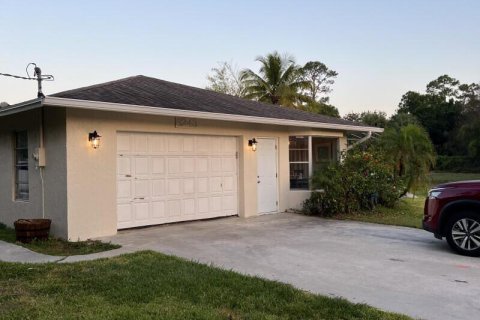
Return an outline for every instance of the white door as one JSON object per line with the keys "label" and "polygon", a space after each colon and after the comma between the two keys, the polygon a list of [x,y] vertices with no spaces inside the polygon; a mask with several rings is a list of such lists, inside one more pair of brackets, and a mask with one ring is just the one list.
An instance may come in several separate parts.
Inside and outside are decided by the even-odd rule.
{"label": "white door", "polygon": [[237,160],[237,139],[233,137],[130,133],[117,133],[117,211],[118,229],[183,221],[238,215]]}
{"label": "white door", "polygon": [[277,157],[277,150],[276,139],[270,138],[257,138],[257,148],[256,152],[257,160],[257,205],[258,213],[272,213],[278,211],[278,190]]}

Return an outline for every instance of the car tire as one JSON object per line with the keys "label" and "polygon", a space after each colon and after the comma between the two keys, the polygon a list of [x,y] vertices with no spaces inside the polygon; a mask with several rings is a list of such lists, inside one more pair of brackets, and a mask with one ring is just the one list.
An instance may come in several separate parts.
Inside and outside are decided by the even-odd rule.
{"label": "car tire", "polygon": [[460,212],[452,216],[448,221],[446,228],[446,238],[448,243],[453,250],[461,255],[477,257],[480,256],[480,213],[478,213],[467,211]]}

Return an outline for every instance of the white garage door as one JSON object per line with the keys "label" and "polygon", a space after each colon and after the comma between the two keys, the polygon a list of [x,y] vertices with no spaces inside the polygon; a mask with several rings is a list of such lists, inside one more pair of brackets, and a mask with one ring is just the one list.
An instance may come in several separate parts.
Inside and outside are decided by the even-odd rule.
{"label": "white garage door", "polygon": [[118,229],[149,225],[227,216],[238,214],[237,165],[237,139],[232,137],[130,133],[117,133],[117,207]]}

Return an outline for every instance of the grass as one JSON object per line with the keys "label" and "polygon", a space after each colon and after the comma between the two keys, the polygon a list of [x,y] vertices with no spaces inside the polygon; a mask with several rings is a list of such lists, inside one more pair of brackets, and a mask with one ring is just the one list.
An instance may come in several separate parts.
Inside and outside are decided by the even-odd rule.
{"label": "grass", "polygon": [[467,180],[480,180],[480,173],[460,173],[440,172],[432,172],[430,175],[431,185],[434,186],[442,183],[458,181]]}
{"label": "grass", "polygon": [[389,208],[381,206],[377,206],[373,211],[358,212],[354,213],[337,215],[333,218],[344,220],[350,220],[374,223],[409,227],[416,228],[422,228],[422,223],[423,213],[424,197],[417,197],[415,198],[404,198],[398,201],[395,207]]}
{"label": "grass", "polygon": [[442,183],[466,180],[480,180],[480,174],[470,173],[431,172],[429,179],[430,183],[417,191],[417,195],[414,199],[408,198],[401,199],[394,208],[388,208],[381,206],[379,206],[372,211],[361,212],[357,212],[349,214],[343,214],[335,216],[336,219],[361,221],[382,224],[393,225],[417,228],[422,228],[423,209],[426,193],[432,187]]}
{"label": "grass", "polygon": [[411,319],[405,316],[384,312],[363,304],[354,304],[342,299],[316,295],[296,289],[289,285],[248,276],[148,251],[113,258],[72,264],[48,264],[36,265],[5,263],[0,264],[0,319],[185,319],[373,319]]}
{"label": "grass", "polygon": [[0,240],[11,243],[14,243],[22,246],[32,251],[45,254],[57,256],[62,256],[81,255],[106,251],[119,248],[121,246],[109,243],[105,243],[97,240],[92,240],[73,242],[68,241],[56,238],[50,238],[45,241],[41,241],[35,240],[27,244],[16,242],[15,230],[7,227],[3,224],[0,223]]}

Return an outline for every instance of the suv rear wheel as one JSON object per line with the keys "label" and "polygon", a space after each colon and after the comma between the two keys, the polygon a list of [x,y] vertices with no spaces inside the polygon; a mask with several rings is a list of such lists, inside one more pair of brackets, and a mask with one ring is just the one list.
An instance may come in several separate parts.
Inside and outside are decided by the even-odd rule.
{"label": "suv rear wheel", "polygon": [[447,224],[447,231],[446,238],[451,248],[458,253],[467,256],[480,256],[480,214],[466,211],[468,212],[461,212],[456,214],[450,218]]}

